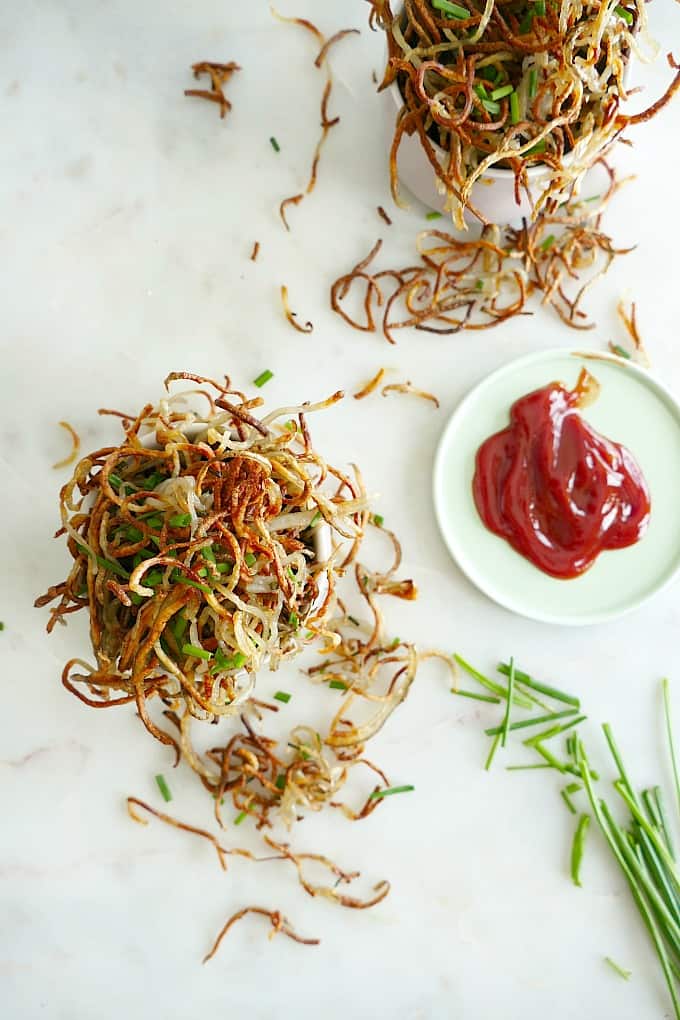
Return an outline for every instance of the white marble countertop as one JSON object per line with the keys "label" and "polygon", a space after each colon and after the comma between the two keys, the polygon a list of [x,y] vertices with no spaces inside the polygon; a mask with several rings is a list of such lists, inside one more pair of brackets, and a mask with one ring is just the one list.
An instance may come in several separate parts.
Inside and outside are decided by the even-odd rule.
{"label": "white marble countertop", "polygon": [[[391,229],[377,218],[378,203],[391,209],[386,172],[386,132],[369,77],[382,58],[382,40],[366,30],[366,4],[300,0],[284,12],[309,15],[328,33],[353,24],[363,31],[336,48],[334,108],[343,119],[329,139],[316,192],[291,214],[291,234],[278,223],[277,203],[304,183],[317,130],[320,80],[305,33],[273,21],[263,0],[248,5],[27,0],[0,17],[0,104],[5,138],[1,163],[2,367],[3,575],[0,597],[3,729],[0,753],[0,1013],[9,1020],[100,1020],[244,1014],[254,1018],[523,1018],[648,1020],[670,1014],[660,974],[625,887],[595,835],[587,852],[584,888],[574,889],[567,873],[572,821],[558,798],[559,781],[548,774],[481,770],[487,746],[481,729],[497,716],[494,707],[454,700],[439,669],[424,667],[408,701],[376,740],[372,753],[394,780],[417,788],[355,827],[336,817],[310,818],[294,833],[298,847],[325,850],[373,883],[388,876],[393,892],[376,910],[356,914],[305,896],[286,868],[235,863],[222,875],[210,847],[158,824],[135,826],[124,811],[128,793],[158,801],[153,775],[170,771],[170,755],[143,732],[131,709],[92,712],[66,693],[59,682],[62,663],[88,649],[84,619],[45,637],[46,613],[31,608],[35,596],[63,576],[66,551],[50,538],[57,525],[57,491],[66,474],[50,467],[66,450],[58,419],[73,421],[88,449],[112,439],[116,424],[94,414],[100,405],[136,408],[157,396],[165,373],[180,368],[248,381],[268,366],[276,375],[263,392],[269,404],[316,398],[366,380],[382,363],[441,397],[441,410],[409,398],[346,403],[314,420],[315,441],[335,462],[359,461],[381,510],[404,540],[405,570],[423,590],[418,604],[390,607],[391,627],[425,646],[455,647],[485,669],[509,654],[530,670],[580,694],[590,717],[584,731],[607,769],[598,723],[611,720],[639,785],[667,779],[657,680],[667,672],[680,684],[677,644],[680,610],[677,586],[621,622],[577,631],[539,625],[504,612],[474,590],[451,562],[435,526],[430,494],[433,451],[446,418],[472,384],[504,361],[525,352],[574,343],[574,335],[548,312],[510,322],[493,332],[450,337],[403,333],[397,347],[348,329],[328,308],[328,285],[383,236],[389,261],[409,256],[424,210],[394,211]],[[655,372],[680,393],[676,304],[680,104],[639,128],[621,166],[639,177],[613,201],[607,224],[617,241],[639,245],[599,285],[591,303],[599,326],[577,342],[600,349],[621,335],[614,309],[620,296],[634,297]],[[244,921],[206,968],[199,963],[226,916],[251,901],[281,908],[301,932],[322,937],[316,950],[266,938],[263,924]],[[183,98],[192,61],[236,59],[244,69],[228,86],[234,110],[222,123],[213,105]],[[171,774],[176,815],[209,826],[211,811],[194,776],[181,768]],[[680,38],[680,7],[666,0],[650,4],[651,27],[666,49]],[[278,289],[286,282],[295,308],[317,327],[311,336],[297,335],[282,318]],[[277,678],[261,677],[262,692],[296,684],[295,718],[305,714],[305,683],[293,667]],[[663,58],[644,75],[649,97],[659,94],[670,73]],[[607,969],[605,954],[634,970],[627,984]],[[276,80],[258,73],[258,55],[271,52]],[[262,243],[258,263],[247,261],[254,239]]]}

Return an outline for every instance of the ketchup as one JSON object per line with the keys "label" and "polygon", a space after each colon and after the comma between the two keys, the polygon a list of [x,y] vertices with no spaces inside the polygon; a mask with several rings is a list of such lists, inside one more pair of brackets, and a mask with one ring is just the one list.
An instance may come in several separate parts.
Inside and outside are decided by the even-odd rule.
{"label": "ketchup", "polygon": [[650,516],[650,494],[640,468],[627,448],[596,433],[577,412],[598,395],[600,385],[583,369],[573,392],[556,382],[516,400],[510,411],[510,426],[487,439],[477,451],[473,488],[474,500],[481,519],[489,530],[508,541],[514,549],[544,572],[561,579],[574,578],[590,568],[601,551],[634,545],[644,535]]}

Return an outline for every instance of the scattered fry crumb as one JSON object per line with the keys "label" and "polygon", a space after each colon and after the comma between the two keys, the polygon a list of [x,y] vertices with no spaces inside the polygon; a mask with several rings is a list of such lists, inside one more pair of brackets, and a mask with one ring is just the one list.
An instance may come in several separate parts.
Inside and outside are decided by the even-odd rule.
{"label": "scattered fry crumb", "polygon": [[364,398],[374,391],[383,379],[386,371],[385,368],[380,368],[378,372],[357,392],[353,395],[355,399],[359,400]]}
{"label": "scattered fry crumb", "polygon": [[72,426],[67,421],[60,421],[58,424],[69,433],[72,441],[72,447],[71,451],[67,457],[57,462],[52,465],[53,469],[59,469],[68,466],[74,462],[80,448],[80,438]]}
{"label": "scattered fry crumb", "polygon": [[250,260],[254,262],[257,258],[260,249],[260,245],[259,241],[254,241],[253,248],[250,256]]}
{"label": "scattered fry crumb", "polygon": [[392,225],[392,221],[388,214],[382,206],[377,206],[377,212],[387,225]]}
{"label": "scattered fry crumb", "polygon": [[285,315],[289,323],[298,331],[307,334],[312,332],[314,328],[312,323],[308,321],[303,325],[297,322],[296,313],[290,309],[288,294],[288,288],[283,284],[280,289],[283,306]]}
{"label": "scattered fry crumb", "polygon": [[434,403],[435,407],[439,408],[440,404],[438,399],[432,394],[414,387],[409,380],[402,383],[395,383],[384,386],[381,392],[384,397],[391,393],[400,393],[411,394]]}
{"label": "scattered fry crumb", "polygon": [[223,88],[234,72],[242,70],[236,62],[230,62],[226,64],[203,61],[192,65],[194,76],[197,80],[203,74],[209,75],[211,83],[211,89],[192,89],[184,90],[185,96],[202,98],[220,105],[220,117],[224,118],[226,114],[231,108],[231,104],[224,95]]}

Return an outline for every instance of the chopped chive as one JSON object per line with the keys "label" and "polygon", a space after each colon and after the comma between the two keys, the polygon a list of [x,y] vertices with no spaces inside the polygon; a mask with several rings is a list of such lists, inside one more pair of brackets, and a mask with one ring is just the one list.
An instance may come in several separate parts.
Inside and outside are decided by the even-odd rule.
{"label": "chopped chive", "polygon": [[560,795],[564,801],[568,809],[571,813],[575,815],[578,813],[576,808],[572,801],[570,796],[567,791],[567,787],[560,790]]}
{"label": "chopped chive", "polygon": [[108,479],[109,483],[113,488],[117,490],[122,484],[122,480],[119,475],[113,472],[109,472]]}
{"label": "chopped chive", "polygon": [[346,690],[349,688],[345,682],[338,680],[331,680],[329,683],[329,689],[342,690]]}
{"label": "chopped chive", "polygon": [[241,668],[247,662],[247,656],[240,652],[235,653],[232,657],[227,657],[220,648],[215,654],[215,664],[210,671],[211,675],[224,671]]}
{"label": "chopped chive", "polygon": [[482,279],[478,279],[475,284],[475,289],[481,292],[484,288],[484,282]]}
{"label": "chopped chive", "polygon": [[546,148],[546,143],[545,139],[543,139],[537,143],[529,149],[527,150],[526,155],[539,154],[545,152]]}
{"label": "chopped chive", "polygon": [[527,9],[520,22],[518,31],[520,35],[528,34],[532,30],[533,17],[533,13],[531,10]]}
{"label": "chopped chive", "polygon": [[279,701],[283,703],[288,703],[291,699],[291,694],[283,691],[279,691],[274,694],[274,699]]}
{"label": "chopped chive", "polygon": [[540,741],[531,744],[532,748],[552,767],[561,772],[569,771],[569,768],[561,763],[559,761],[553,754],[546,749]]}
{"label": "chopped chive", "polygon": [[216,561],[215,554],[211,546],[205,546],[201,551],[203,558],[214,564]]}
{"label": "chopped chive", "polygon": [[486,111],[492,114],[496,114],[500,113],[500,107],[499,103],[491,100],[482,100],[482,104]]}
{"label": "chopped chive", "polygon": [[257,557],[252,553],[245,553],[244,560],[246,564],[249,567],[254,565]]}
{"label": "chopped chive", "polygon": [[265,370],[253,380],[253,384],[257,387],[260,388],[273,378],[274,373],[267,369]]}
{"label": "chopped chive", "polygon": [[247,816],[249,812],[248,810],[242,810],[239,814],[235,816],[233,823],[235,826],[240,825]]}
{"label": "chopped chive", "polygon": [[611,351],[619,356],[628,360],[631,360],[631,355],[624,348],[617,344],[611,344],[610,347]]}
{"label": "chopped chive", "polygon": [[318,509],[310,521],[309,528],[315,527],[321,519],[323,517]]}
{"label": "chopped chive", "polygon": [[541,251],[545,252],[552,246],[556,239],[555,235],[551,234],[541,243],[540,247]]}
{"label": "chopped chive", "polygon": [[270,143],[275,152],[280,152],[280,146],[277,140],[273,135],[271,138],[270,136]]}
{"label": "chopped chive", "polygon": [[552,768],[553,766],[547,763],[538,763],[540,764],[516,765],[506,766],[506,770],[509,771],[539,770]]}
{"label": "chopped chive", "polygon": [[95,554],[90,554],[88,549],[80,543],[76,543],[83,551],[89,555],[93,555],[97,563],[105,569],[127,580],[130,576],[128,571],[118,563]]}
{"label": "chopped chive", "polygon": [[183,514],[176,514],[170,517],[168,521],[169,526],[173,528],[182,528],[188,526],[191,521],[191,513],[185,513]]}
{"label": "chopped chive", "polygon": [[463,20],[470,18],[470,11],[466,8],[456,3],[450,2],[450,0],[431,0],[431,6],[435,9],[456,19]]}
{"label": "chopped chive", "polygon": [[181,647],[181,651],[184,655],[202,659],[206,661],[212,659],[212,653],[201,647],[196,646],[189,643],[184,643]]}
{"label": "chopped chive", "polygon": [[373,524],[378,527],[382,527],[384,523],[384,517],[379,514],[373,514],[371,519]]}
{"label": "chopped chive", "polygon": [[[479,683],[488,690],[505,700],[507,693],[506,689],[501,685],[496,683],[485,676],[478,671],[459,655],[455,652],[453,656],[455,662]],[[532,708],[532,703],[528,697],[515,691],[514,698],[515,705],[527,708]],[[516,670],[516,679],[519,679],[519,672]]]}
{"label": "chopped chive", "polygon": [[486,88],[482,83],[479,83],[474,86],[474,90],[480,99],[484,100],[489,98],[488,92]]}
{"label": "chopped chive", "polygon": [[510,95],[510,116],[511,124],[516,125],[520,119],[519,102],[519,98],[517,92],[513,91]]}
{"label": "chopped chive", "polygon": [[629,980],[632,974],[632,971],[625,969],[618,964],[611,958],[607,956],[604,958],[604,962],[622,978],[625,980]]}
{"label": "chopped chive", "polygon": [[172,626],[172,632],[179,647],[187,628],[188,624],[188,620],[182,612],[179,612],[176,617]]}
{"label": "chopped chive", "polygon": [[545,0],[535,0],[534,7],[534,11],[535,15],[540,16],[545,16],[546,10]]}
{"label": "chopped chive", "polygon": [[670,828],[666,814],[662,791],[658,786],[655,786],[652,792],[658,816],[660,820],[660,828],[662,833],[665,838],[666,845],[671,855],[675,858],[675,853],[670,833]]}
{"label": "chopped chive", "polygon": [[281,773],[276,777],[275,784],[276,788],[281,791],[285,788],[286,782],[286,773]]}
{"label": "chopped chive", "polygon": [[662,684],[664,707],[664,712],[673,774],[674,778],[675,788],[678,810],[680,813],[680,780],[672,724],[672,718],[670,702],[670,687],[668,679],[664,677]]}
{"label": "chopped chive", "polygon": [[401,644],[401,640],[400,637],[395,637],[392,641],[388,646],[388,650],[391,650],[396,648]]}
{"label": "chopped chive", "polygon": [[142,596],[135,592],[130,592],[129,595],[131,602],[135,605],[140,605],[144,600]]}
{"label": "chopped chive", "polygon": [[297,630],[299,626],[299,621],[297,613],[293,611],[289,615],[288,621],[290,626],[295,630]]}
{"label": "chopped chive", "polygon": [[570,795],[578,792],[582,789],[582,784],[579,782],[574,782],[569,784],[565,787],[565,791]]}
{"label": "chopped chive", "polygon": [[551,739],[559,734],[563,733],[586,720],[587,716],[583,715],[579,715],[573,717],[566,723],[552,727],[542,732],[531,737],[524,741],[525,745],[531,746],[536,743]]}
{"label": "chopped chive", "polygon": [[501,738],[502,733],[498,733],[494,738],[488,755],[484,765],[484,770],[489,771],[491,767],[495,754]]}
{"label": "chopped chive", "polygon": [[3,621],[0,621],[0,631],[4,631],[5,627],[5,625]]}
{"label": "chopped chive", "polygon": [[163,481],[167,479],[167,476],[158,471],[153,471],[143,482],[144,489],[154,489]]}
{"label": "chopped chive", "polygon": [[315,637],[315,633],[311,630],[307,630],[304,635],[304,638],[308,640],[312,639]]}
{"label": "chopped chive", "polygon": [[591,203],[597,201],[601,198],[601,194],[598,194],[584,199],[583,201],[587,203]]}
{"label": "chopped chive", "polygon": [[482,77],[486,80],[493,82],[498,78],[498,69],[494,65],[490,65],[480,69],[477,72],[478,77]]}
{"label": "chopped chive", "polygon": [[205,593],[211,593],[211,589],[206,585],[201,584],[183,576],[180,576],[173,579],[174,583],[182,584],[184,585],[193,587]]}
{"label": "chopped chive", "polygon": [[[567,704],[573,705],[576,709],[580,709],[580,702],[578,698],[561,691],[549,685],[537,682],[527,674],[519,670],[515,670],[515,675],[516,681],[520,684],[554,699]],[[510,666],[505,663],[501,663],[498,667],[498,671],[505,676],[509,676]]]}
{"label": "chopped chive", "polygon": [[585,841],[590,824],[591,816],[588,814],[582,814],[579,819],[574,835],[571,853],[571,877],[575,885],[581,887],[580,872],[585,846]]}
{"label": "chopped chive", "polygon": [[504,98],[514,92],[514,88],[511,84],[507,84],[497,88],[491,92],[491,100],[495,101]]}
{"label": "chopped chive", "polygon": [[431,211],[426,214],[425,218],[429,221],[433,221],[442,218],[442,213],[435,211]]}
{"label": "chopped chive", "polygon": [[615,9],[615,13],[617,14],[625,21],[628,26],[632,25],[634,21],[634,17],[632,13],[622,6],[618,5]]}
{"label": "chopped chive", "polygon": [[505,748],[510,720],[510,716],[515,684],[515,675],[514,660],[511,656],[510,663],[510,669],[508,687],[505,716],[502,727],[501,738],[501,744]]}
{"label": "chopped chive", "polygon": [[161,528],[163,524],[163,517],[156,511],[154,511],[150,514],[145,514],[140,516],[140,519],[146,520],[147,526],[154,530],[157,530]]}
{"label": "chopped chive", "polygon": [[379,799],[396,794],[414,791],[415,787],[412,785],[405,785],[401,786],[393,787],[374,791],[370,794],[369,799]]}
{"label": "chopped chive", "polygon": [[172,799],[172,794],[164,777],[162,774],[156,774],[155,779],[160,792],[165,802],[170,802]]}
{"label": "chopped chive", "polygon": [[528,93],[530,98],[534,98],[537,92],[538,76],[538,71],[533,67],[530,71],[529,76]]}
{"label": "chopped chive", "polygon": [[[543,724],[543,723],[552,722],[575,715],[577,710],[572,708],[557,712],[544,715],[527,718],[510,724],[508,728],[511,731],[517,730]],[[493,736],[502,731],[502,726],[496,726],[485,730],[485,734],[489,736]]]}
{"label": "chopped chive", "polygon": [[163,570],[152,570],[143,576],[143,583],[150,587],[154,587],[161,583],[163,576]]}
{"label": "chopped chive", "polygon": [[[451,688],[451,693],[461,696],[480,701],[497,704],[501,703],[501,699],[492,695],[486,695],[462,689]],[[489,733],[488,729],[486,732]]]}

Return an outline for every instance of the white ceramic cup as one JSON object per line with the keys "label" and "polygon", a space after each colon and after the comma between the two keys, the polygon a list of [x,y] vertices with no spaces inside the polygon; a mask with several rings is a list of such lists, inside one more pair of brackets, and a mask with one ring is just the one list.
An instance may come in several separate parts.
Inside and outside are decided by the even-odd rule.
{"label": "white ceramic cup", "polygon": [[[489,222],[504,225],[518,225],[524,217],[531,218],[532,206],[524,190],[520,189],[520,204],[516,202],[514,173],[508,169],[491,167],[472,187],[469,201]],[[431,209],[440,212],[445,212],[446,195],[438,190],[438,180],[420,141],[418,133],[402,136],[397,156],[398,180],[418,199]],[[601,166],[595,165],[586,174],[581,190],[584,197],[602,193],[607,189],[609,182],[607,173]],[[528,188],[535,202],[548,183],[552,172],[544,163],[527,168]],[[405,103],[396,79],[386,90],[389,100],[384,103],[385,114],[394,126],[398,114]],[[433,141],[433,148],[441,165],[446,166],[447,153]],[[468,223],[479,223],[477,217],[466,208],[465,218]],[[605,146],[598,155],[604,155],[609,147]],[[624,73],[624,80],[628,85],[628,74]],[[567,154],[564,163],[570,162]]]}

